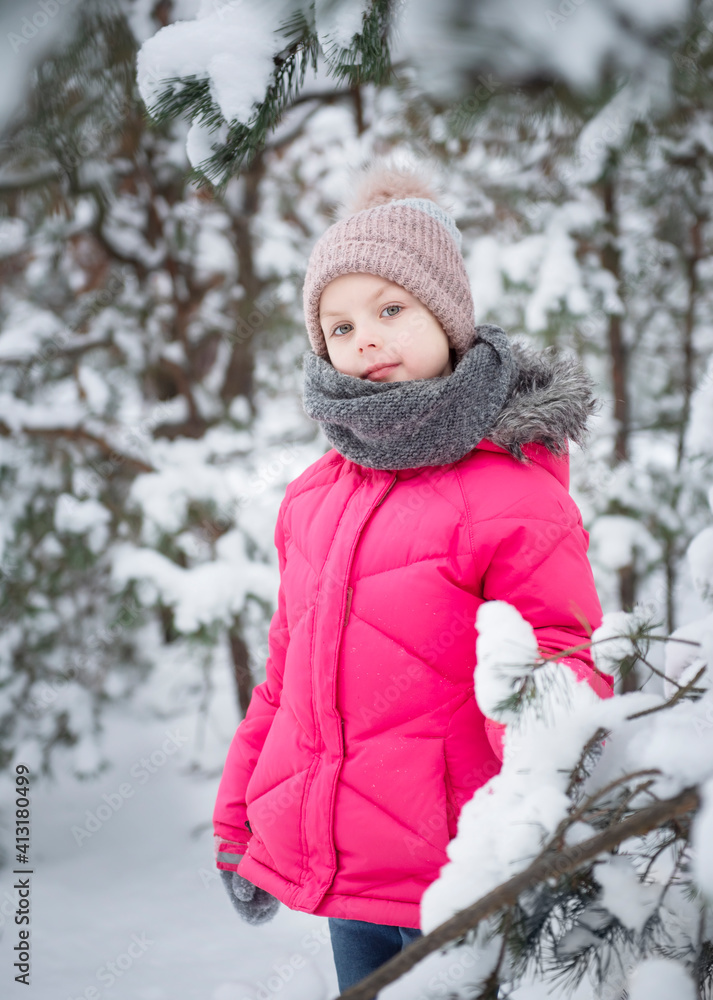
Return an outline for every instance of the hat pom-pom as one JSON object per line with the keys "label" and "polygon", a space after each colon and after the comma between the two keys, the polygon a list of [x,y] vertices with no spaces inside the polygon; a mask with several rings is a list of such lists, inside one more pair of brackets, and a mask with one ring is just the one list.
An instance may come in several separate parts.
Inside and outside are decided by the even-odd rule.
{"label": "hat pom-pom", "polygon": [[344,206],[346,214],[350,215],[360,211],[406,198],[425,198],[440,204],[431,176],[425,176],[424,172],[383,164],[377,164],[369,167],[356,177],[352,196]]}

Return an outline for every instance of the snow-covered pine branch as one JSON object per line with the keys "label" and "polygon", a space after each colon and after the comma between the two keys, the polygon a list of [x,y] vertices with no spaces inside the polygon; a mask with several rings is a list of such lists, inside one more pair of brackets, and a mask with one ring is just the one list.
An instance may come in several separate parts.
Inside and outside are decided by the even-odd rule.
{"label": "snow-covered pine branch", "polygon": [[171,23],[143,44],[137,62],[137,77],[140,93],[153,119],[162,122],[186,115],[192,122],[187,138],[187,151],[196,180],[222,186],[251,162],[294,99],[302,93],[307,67],[318,73],[318,56],[322,56],[327,76],[353,87],[364,82],[384,83],[391,71],[387,37],[390,0],[364,0],[352,4],[287,0],[260,2],[205,0],[195,21]]}
{"label": "snow-covered pine branch", "polygon": [[540,85],[544,79],[569,89],[572,103],[582,99],[600,101],[610,84],[626,73],[636,93],[621,103],[619,114],[634,120],[669,100],[667,63],[681,40],[706,30],[703,18],[696,24],[689,0],[671,0],[660,6],[639,6],[624,19],[615,0],[596,5],[562,4],[557,8],[545,0],[473,4],[467,9],[453,0],[438,5],[412,0],[202,0],[196,19],[169,24],[144,43],[138,57],[137,76],[141,95],[152,118],[162,122],[185,117],[192,121],[186,146],[195,179],[221,187],[256,155],[304,87],[306,68],[354,88],[366,83],[386,84],[395,67],[409,66],[432,103],[458,104],[457,117],[468,119],[481,102],[473,96],[490,79],[490,87]]}
{"label": "snow-covered pine branch", "polygon": [[[493,943],[498,937],[498,926],[493,933],[482,933],[481,926],[507,907],[515,908],[526,893],[546,881],[571,873],[601,853],[613,850],[630,837],[643,835],[668,823],[673,823],[689,814],[701,804],[696,789],[686,789],[677,796],[639,810],[635,814],[582,842],[554,851],[551,845],[546,845],[536,859],[523,871],[518,873],[466,908],[460,911],[386,963],[374,973],[341,995],[339,1000],[370,1000],[374,992],[408,972],[416,963],[439,949],[474,938],[485,954],[486,962],[481,962],[481,978],[483,989],[476,1000],[485,1000],[500,983],[499,979],[506,951],[500,942],[494,950]],[[497,923],[508,934],[514,927],[511,911]],[[483,972],[493,954],[497,954],[497,961],[488,974]],[[684,979],[691,982],[680,970]]]}

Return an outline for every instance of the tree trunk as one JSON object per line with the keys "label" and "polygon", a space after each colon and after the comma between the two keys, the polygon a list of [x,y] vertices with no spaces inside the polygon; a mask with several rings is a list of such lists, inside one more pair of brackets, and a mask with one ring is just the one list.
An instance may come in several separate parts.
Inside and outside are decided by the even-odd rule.
{"label": "tree trunk", "polygon": [[248,648],[241,634],[242,629],[239,616],[235,625],[229,634],[229,640],[233,666],[233,674],[236,686],[237,700],[242,717],[244,717],[249,705],[254,684],[254,680],[250,666]]}
{"label": "tree trunk", "polygon": [[[630,415],[629,354],[623,335],[622,315],[614,314],[609,317],[608,338],[616,428],[613,453],[611,463],[613,468],[629,459]],[[601,251],[602,264],[614,277],[617,289],[621,295],[623,288],[620,253],[618,246],[619,227],[616,203],[615,171],[613,165],[602,184],[602,199],[606,214],[605,228],[607,237]],[[626,611],[632,610],[636,601],[636,571],[633,563],[619,570],[620,607]],[[638,690],[640,684],[635,666],[622,679],[622,692]]]}
{"label": "tree trunk", "polygon": [[242,212],[235,218],[234,233],[239,271],[239,281],[246,293],[241,305],[235,334],[232,340],[232,350],[220,394],[224,403],[228,404],[239,395],[245,397],[254,415],[253,395],[254,357],[253,335],[261,326],[264,318],[255,305],[265,287],[255,271],[252,225],[259,209],[259,186],[265,171],[265,161],[261,151],[252,160],[250,167],[241,174],[241,181],[244,186]]}
{"label": "tree trunk", "polygon": [[[617,425],[614,447],[613,464],[616,465],[629,459],[630,412],[629,381],[629,365],[628,350],[623,338],[622,317],[616,314],[609,316],[608,339],[611,367],[611,379],[614,398],[614,415]],[[614,276],[618,290],[622,289],[620,252],[618,248],[619,227],[615,200],[616,194],[612,171],[603,184],[602,195],[606,216],[605,227],[608,237],[601,251],[602,264]]]}
{"label": "tree trunk", "polygon": [[693,380],[694,355],[693,336],[698,288],[697,264],[703,253],[702,248],[701,227],[702,219],[697,217],[691,229],[692,250],[685,258],[688,286],[688,300],[684,321],[682,391],[683,389],[683,405],[679,430],[677,456],[677,470],[679,470],[683,461],[685,436],[690,416],[690,403],[694,387]]}

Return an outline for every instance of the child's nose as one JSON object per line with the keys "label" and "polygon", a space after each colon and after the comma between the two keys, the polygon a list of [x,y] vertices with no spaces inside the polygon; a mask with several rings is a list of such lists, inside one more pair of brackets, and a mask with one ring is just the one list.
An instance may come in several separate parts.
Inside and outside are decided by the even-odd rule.
{"label": "child's nose", "polygon": [[364,350],[370,347],[378,349],[383,346],[383,338],[378,329],[374,324],[366,322],[367,323],[357,324],[355,341],[358,350]]}

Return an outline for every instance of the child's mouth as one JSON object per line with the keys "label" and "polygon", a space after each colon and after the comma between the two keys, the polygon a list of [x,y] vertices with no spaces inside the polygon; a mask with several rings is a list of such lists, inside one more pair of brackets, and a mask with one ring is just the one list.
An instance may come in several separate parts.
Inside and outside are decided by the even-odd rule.
{"label": "child's mouth", "polygon": [[364,378],[371,381],[378,381],[383,380],[394,367],[397,367],[398,363],[390,363],[388,364],[379,366],[379,367],[367,373]]}

